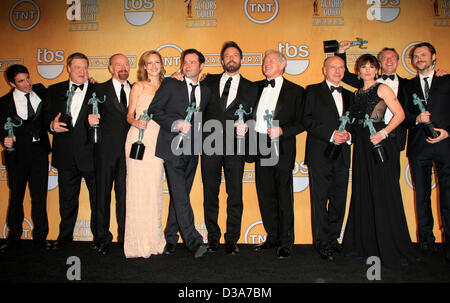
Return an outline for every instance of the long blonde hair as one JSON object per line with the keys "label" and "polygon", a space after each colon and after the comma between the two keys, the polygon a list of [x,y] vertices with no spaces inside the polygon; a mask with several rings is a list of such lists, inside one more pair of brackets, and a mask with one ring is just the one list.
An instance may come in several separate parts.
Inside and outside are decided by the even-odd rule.
{"label": "long blonde hair", "polygon": [[141,55],[141,56],[138,63],[138,70],[137,75],[138,81],[149,81],[148,76],[148,74],[145,68],[146,62],[146,60],[150,55],[155,54],[159,57],[161,64],[161,70],[159,75],[159,79],[161,83],[164,79],[165,71],[162,57],[158,51],[154,50],[150,50],[145,52]]}

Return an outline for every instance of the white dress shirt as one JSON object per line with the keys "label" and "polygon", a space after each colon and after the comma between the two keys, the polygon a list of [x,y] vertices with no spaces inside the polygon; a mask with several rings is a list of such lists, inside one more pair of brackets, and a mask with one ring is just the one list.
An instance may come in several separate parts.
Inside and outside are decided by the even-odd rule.
{"label": "white dress shirt", "polygon": [[[113,78],[112,79],[113,86],[119,103],[120,105],[120,96],[122,82],[121,84],[117,79]],[[131,85],[127,82],[129,81],[126,81],[122,84],[124,84],[124,90],[126,95],[127,103],[127,108],[129,104],[129,97],[131,89]]]}
{"label": "white dress shirt", "polygon": [[191,96],[192,86],[189,84],[197,85],[196,89],[195,89],[196,107],[197,108],[199,108],[201,101],[201,94],[200,85],[200,81],[196,82],[198,83],[193,83],[193,81],[186,77],[185,78],[186,83],[188,90],[188,95],[190,104],[191,102],[190,98]]}
{"label": "white dress shirt", "polygon": [[[21,119],[26,120],[28,119],[28,112],[27,99],[25,96],[26,93],[16,88],[15,88],[13,92],[13,97],[16,109],[17,114]],[[40,97],[34,92],[32,91],[30,94],[30,101],[31,105],[35,112],[36,112],[39,105],[41,101]]]}
{"label": "white dress shirt", "polygon": [[[72,100],[71,107],[72,125],[75,126],[78,117],[86,95],[89,83],[88,79],[84,84],[83,90],[81,92],[79,88],[78,87],[75,91]],[[75,84],[70,79],[69,84],[69,89],[71,89],[72,88],[72,84]]]}
{"label": "white dress shirt", "polygon": [[[385,80],[384,81],[382,77],[379,77],[376,81],[376,82],[385,84],[389,86],[393,91],[396,96],[398,96],[399,80],[397,75],[395,74],[393,75],[395,76],[394,80],[392,80],[389,78],[388,78]],[[386,109],[384,119],[386,125],[389,123],[393,116],[393,114],[387,106]]]}
{"label": "white dress shirt", "polygon": [[[421,85],[422,90],[424,98],[426,99],[425,88],[425,81],[427,81],[430,89],[431,89],[432,80],[434,75],[434,69],[429,75],[425,75],[419,74],[420,85]],[[423,79],[426,77],[428,77],[428,79],[426,80]],[[427,102],[429,101],[427,100],[426,100]]]}
{"label": "white dress shirt", "polygon": [[[343,104],[342,93],[336,90],[335,89],[332,93],[333,98],[340,117],[343,115]],[[326,82],[328,86],[328,87],[331,91],[331,86],[336,86],[327,80],[326,81]]]}
{"label": "white dress shirt", "polygon": [[266,87],[263,90],[259,100],[256,116],[255,130],[259,133],[267,134],[267,122],[263,119],[267,112],[264,112],[268,109],[270,114],[275,110],[278,99],[283,82],[284,78],[280,75],[279,77],[275,78],[275,85],[273,88],[270,84]]}
{"label": "white dress shirt", "polygon": [[[226,107],[227,107],[233,102],[236,97],[240,79],[240,74],[237,74],[231,77],[232,79],[228,96],[227,103]],[[222,96],[223,91],[228,78],[231,78],[225,73],[223,73],[221,78],[220,81],[220,96]]]}

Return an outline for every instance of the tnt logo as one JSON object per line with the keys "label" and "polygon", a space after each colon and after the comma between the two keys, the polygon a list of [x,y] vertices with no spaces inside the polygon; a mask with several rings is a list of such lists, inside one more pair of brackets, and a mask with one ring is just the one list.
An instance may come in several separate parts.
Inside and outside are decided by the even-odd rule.
{"label": "tnt logo", "polygon": [[248,19],[255,23],[262,24],[268,23],[272,21],[277,15],[279,10],[279,5],[277,0],[246,0],[244,6],[244,11]]}
{"label": "tnt logo", "polygon": [[306,45],[299,45],[289,44],[289,42],[284,43],[280,42],[278,44],[278,50],[282,53],[284,53],[287,59],[287,63],[286,67],[285,72],[290,75],[297,75],[301,74],[308,68],[310,60],[308,59],[303,59],[309,57],[309,47]]}
{"label": "tnt logo", "polygon": [[[33,226],[31,222],[26,218],[24,218],[23,225],[22,224],[23,231],[21,239],[26,240],[31,240],[32,238],[32,234]],[[7,238],[8,233],[9,231],[9,227],[8,229],[7,224],[5,224],[2,231],[3,237],[3,238]]]}
{"label": "tnt logo", "polygon": [[163,59],[164,69],[165,67],[166,72],[166,76],[170,75],[178,71],[179,71],[181,54],[183,51],[180,47],[174,44],[166,44],[162,45],[156,49],[161,55]]}
{"label": "tnt logo", "polygon": [[[410,168],[409,163],[405,169],[405,180],[408,185],[411,189],[414,189],[414,185],[412,179],[412,177],[410,173]],[[431,190],[432,190],[436,187],[437,183],[436,185],[434,174],[435,176],[435,172],[434,168],[432,168],[431,181],[430,180],[431,186]]]}
{"label": "tnt logo", "polygon": [[417,75],[417,74],[411,60],[410,56],[410,52],[415,45],[421,43],[419,42],[414,42],[410,43],[404,48],[402,52],[401,57],[402,64],[406,71],[415,76]]}
{"label": "tnt logo", "polygon": [[20,31],[26,31],[32,29],[39,22],[40,16],[40,9],[38,5],[34,1],[30,0],[22,0],[15,3],[11,9],[9,16],[11,25],[16,29]]}
{"label": "tnt logo", "polygon": [[261,244],[265,242],[267,237],[267,234],[263,226],[262,221],[257,221],[253,223],[246,230],[244,238],[245,244]]}
{"label": "tnt logo", "polygon": [[37,69],[40,76],[46,79],[54,79],[59,76],[62,72],[64,68],[64,50],[58,50],[54,51],[44,48],[37,48]]}
{"label": "tnt logo", "polygon": [[128,23],[134,26],[142,26],[148,23],[152,19],[153,15],[153,11],[151,11],[154,6],[153,0],[124,0],[124,10],[125,8],[124,16]]}
{"label": "tnt logo", "polygon": [[398,17],[400,13],[400,8],[396,6],[400,5],[400,0],[367,0],[367,5],[371,5],[367,11],[366,16],[367,14],[367,19],[371,21],[375,20],[386,23],[394,21]]}

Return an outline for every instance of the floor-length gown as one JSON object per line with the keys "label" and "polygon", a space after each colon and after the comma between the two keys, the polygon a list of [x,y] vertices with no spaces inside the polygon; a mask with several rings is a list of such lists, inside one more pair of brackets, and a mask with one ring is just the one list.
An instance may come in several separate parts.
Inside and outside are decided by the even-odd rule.
{"label": "floor-length gown", "polygon": [[[127,171],[126,184],[126,211],[124,245],[124,253],[127,258],[142,257],[147,258],[154,254],[162,254],[166,242],[164,236],[161,217],[162,213],[162,188],[163,160],[154,156],[159,127],[154,121],[150,121],[144,133],[143,140],[145,147],[144,155],[142,160],[131,159],[129,156],[132,144],[138,140],[138,136],[139,130],[135,127],[130,127],[125,146]],[[145,109],[147,109],[153,98],[153,95],[141,93],[138,98],[136,106],[136,119],[138,119]]]}
{"label": "floor-length gown", "polygon": [[[386,104],[377,94],[379,84],[375,84],[366,90],[361,89],[356,93],[354,106],[350,109],[355,120],[351,132],[354,144],[352,174],[352,193],[348,218],[345,230],[343,243],[345,256],[367,259],[371,256],[377,256],[385,266],[392,267],[404,266],[417,260],[417,255],[412,246],[404,210],[399,182],[395,172],[397,168],[393,165],[393,161],[388,160],[381,164],[377,163],[372,153],[373,145],[370,140],[370,135],[368,127],[364,127],[364,121],[366,113],[371,118],[383,117],[386,109]],[[381,143],[388,155],[393,155],[392,150],[394,146],[391,141],[385,139]],[[374,126],[377,131],[386,126],[382,119],[378,122],[374,122]]]}

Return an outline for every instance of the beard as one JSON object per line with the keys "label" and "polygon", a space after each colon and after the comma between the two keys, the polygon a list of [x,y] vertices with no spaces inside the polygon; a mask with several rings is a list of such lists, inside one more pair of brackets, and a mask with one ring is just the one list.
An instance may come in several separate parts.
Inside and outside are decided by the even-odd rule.
{"label": "beard", "polygon": [[127,80],[129,75],[129,73],[125,71],[119,71],[118,74],[118,78],[121,80]]}
{"label": "beard", "polygon": [[[234,73],[240,69],[241,65],[241,63],[239,62],[237,63],[233,61],[229,61],[224,67],[224,70],[229,73]],[[233,63],[234,63],[234,65],[230,65]]]}

